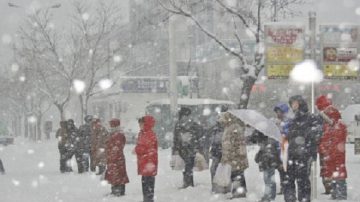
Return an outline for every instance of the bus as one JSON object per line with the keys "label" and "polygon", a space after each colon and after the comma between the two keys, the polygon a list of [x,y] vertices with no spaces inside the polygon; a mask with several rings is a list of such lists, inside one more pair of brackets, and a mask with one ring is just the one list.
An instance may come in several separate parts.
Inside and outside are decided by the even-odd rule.
{"label": "bus", "polygon": [[[205,129],[209,128],[215,124],[219,114],[222,106],[226,107],[229,109],[235,109],[236,105],[231,101],[208,99],[196,99],[184,98],[182,99],[178,99],[178,110],[182,107],[186,107],[190,108],[192,112],[191,117],[201,125]],[[174,127],[176,119],[175,120],[171,117],[170,108],[170,99],[161,99],[150,102],[146,107],[145,113],[154,117],[157,123],[155,126],[154,131],[158,137],[159,145],[164,149],[168,148],[172,146],[173,136]]]}

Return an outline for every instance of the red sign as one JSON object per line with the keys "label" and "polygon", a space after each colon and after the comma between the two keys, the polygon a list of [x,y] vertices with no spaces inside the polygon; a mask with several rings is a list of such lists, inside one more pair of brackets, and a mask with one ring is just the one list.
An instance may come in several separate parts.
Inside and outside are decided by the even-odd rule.
{"label": "red sign", "polygon": [[276,29],[267,29],[267,31],[266,35],[272,39],[272,42],[277,44],[284,45],[291,45],[295,43],[299,36],[299,35],[303,33],[303,29],[299,28],[278,28]]}

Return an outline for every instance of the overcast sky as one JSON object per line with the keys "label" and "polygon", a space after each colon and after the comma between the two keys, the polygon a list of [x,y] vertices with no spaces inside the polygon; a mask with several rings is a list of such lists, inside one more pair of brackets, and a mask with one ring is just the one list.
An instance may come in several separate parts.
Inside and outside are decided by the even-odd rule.
{"label": "overcast sky", "polygon": [[[63,5],[54,11],[57,22],[53,23],[57,26],[62,26],[61,24],[64,18],[67,14],[69,10],[69,0],[0,0],[0,34],[1,38],[0,45],[0,64],[7,63],[4,60],[8,54],[9,50],[9,45],[6,45],[6,42],[9,42],[11,36],[15,33],[17,28],[31,7],[45,7],[56,3],[60,3]],[[317,23],[346,23],[344,22],[360,24],[360,0],[310,0],[310,3],[302,8],[304,16],[307,16],[308,11],[312,10],[317,12]],[[118,2],[122,2],[125,17],[128,18],[128,0],[118,0]],[[8,6],[9,2],[22,6],[22,8],[12,8]],[[293,20],[307,22],[306,17],[294,19]],[[94,2],[99,0],[90,0]]]}

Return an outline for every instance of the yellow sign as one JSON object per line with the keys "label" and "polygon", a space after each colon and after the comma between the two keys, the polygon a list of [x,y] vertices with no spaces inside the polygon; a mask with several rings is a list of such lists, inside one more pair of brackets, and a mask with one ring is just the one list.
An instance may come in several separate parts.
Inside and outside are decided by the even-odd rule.
{"label": "yellow sign", "polygon": [[357,78],[358,74],[358,71],[356,70],[352,70],[345,64],[325,64],[324,67],[324,74],[326,78]]}
{"label": "yellow sign", "polygon": [[303,49],[299,48],[283,46],[271,46],[273,47],[268,47],[266,50],[266,62],[269,63],[297,63],[303,60]]}
{"label": "yellow sign", "polygon": [[293,69],[294,65],[288,64],[284,65],[272,64],[268,64],[266,70],[267,68],[267,75],[269,79],[278,78],[288,78],[291,70]]}

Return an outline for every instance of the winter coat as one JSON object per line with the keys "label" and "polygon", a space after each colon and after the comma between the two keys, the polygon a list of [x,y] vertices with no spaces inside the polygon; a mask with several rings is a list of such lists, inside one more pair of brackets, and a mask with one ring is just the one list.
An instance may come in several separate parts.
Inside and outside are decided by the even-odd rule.
{"label": "winter coat", "polygon": [[90,144],[91,134],[92,136],[92,131],[90,123],[85,123],[85,124],[80,126],[79,129],[79,139],[77,148],[83,152],[88,153],[90,153],[91,148]]}
{"label": "winter coat", "polygon": [[239,171],[243,171],[249,167],[247,156],[246,139],[244,134],[245,130],[245,126],[243,122],[236,118],[228,112],[224,112],[220,118],[220,123],[224,125],[224,133],[222,139],[222,154],[221,163],[230,164],[232,168],[232,172]]}
{"label": "winter coat", "polygon": [[92,165],[97,166],[100,164],[104,165],[106,162],[106,155],[105,151],[106,147],[106,143],[109,137],[109,134],[105,127],[104,127],[99,124],[100,125],[93,126],[90,143],[91,145],[91,153]]}
{"label": "winter coat", "polygon": [[124,134],[118,129],[114,129],[114,130],[110,135],[109,139],[106,146],[106,155],[107,167],[105,175],[105,180],[106,180],[112,185],[116,185],[125,184],[129,182],[129,181],[126,170],[126,162],[125,157],[123,151],[126,141]]}
{"label": "winter coat", "polygon": [[143,130],[140,131],[135,149],[135,150],[137,157],[138,170],[138,174],[142,176],[156,176],[157,174],[158,160],[158,144],[156,135],[153,131],[153,128],[155,124],[155,119],[151,116],[145,116],[143,120],[144,120],[144,125]]}
{"label": "winter coat", "polygon": [[210,145],[211,143],[210,149],[210,153],[212,158],[216,158],[221,159],[222,153],[222,137],[224,132],[224,128],[221,124],[217,122],[215,126],[213,126],[210,130]]}
{"label": "winter coat", "polygon": [[79,150],[78,145],[79,147],[80,139],[79,130],[77,129],[75,125],[71,124],[73,125],[68,124],[67,127],[67,129],[68,141],[67,141],[65,146],[67,150],[74,151],[72,152],[76,151],[78,152]]}
{"label": "winter coat", "polygon": [[320,138],[322,134],[322,124],[321,119],[309,113],[307,104],[304,99],[300,96],[294,96],[290,98],[290,106],[293,99],[299,101],[299,110],[295,112],[295,118],[290,122],[288,135],[287,137],[289,146],[288,147],[288,160],[299,160],[303,162],[307,162],[311,159],[315,160],[317,155],[317,146]]}
{"label": "winter coat", "polygon": [[259,132],[255,134],[256,141],[257,143],[260,147],[258,152],[255,157],[255,161],[259,166],[259,170],[262,171],[267,170],[272,168],[277,169],[281,164],[281,162],[278,149],[279,145],[279,143],[275,140],[266,136]]}
{"label": "winter coat", "polygon": [[174,142],[173,153],[178,152],[180,156],[184,159],[187,159],[191,157],[195,157],[196,152],[198,152],[202,151],[201,146],[202,129],[201,126],[188,116],[184,116],[176,123],[174,133]]}
{"label": "winter coat", "polygon": [[69,140],[68,141],[68,136],[66,128],[66,123],[65,121],[61,121],[60,124],[61,127],[57,130],[56,135],[57,140],[58,138],[58,148],[62,150],[63,148],[64,150],[65,146]]}
{"label": "winter coat", "polygon": [[339,180],[346,179],[347,173],[345,163],[345,146],[347,133],[347,129],[344,123],[341,122],[341,115],[339,111],[332,105],[331,100],[327,99],[326,96],[321,96],[317,99],[316,104],[318,108],[326,117],[323,123],[323,135],[320,140],[318,151],[320,156],[321,165],[320,169],[320,176],[327,178],[331,178]]}

